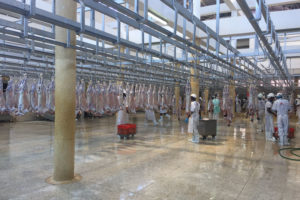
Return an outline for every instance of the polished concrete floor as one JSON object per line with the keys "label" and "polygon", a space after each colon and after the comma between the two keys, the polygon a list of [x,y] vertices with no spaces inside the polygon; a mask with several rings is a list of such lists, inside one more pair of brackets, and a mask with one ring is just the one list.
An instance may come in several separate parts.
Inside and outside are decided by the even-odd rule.
{"label": "polished concrete floor", "polygon": [[[215,140],[201,141],[200,145],[187,141],[191,136],[186,134],[186,126],[184,122],[180,123],[176,120],[168,121],[162,126],[154,127],[150,124],[144,124],[144,114],[138,114],[138,116],[130,118],[137,123],[138,133],[134,140],[121,140],[116,136],[115,121],[114,117],[81,121],[77,121],[75,171],[84,177],[80,182],[64,185],[50,185],[45,182],[46,178],[52,175],[53,167],[53,123],[37,121],[33,122],[0,123],[0,199],[34,199],[38,200],[47,199],[63,200],[68,199],[84,200],[95,199],[111,200],[120,199],[156,200],[175,199],[189,200],[236,199],[240,200],[247,199],[293,200],[300,199],[300,162],[284,160],[278,154],[278,145],[274,143],[265,141],[264,135],[256,133],[254,124],[240,118],[236,120],[232,127],[228,127],[221,121],[218,126],[218,135]],[[300,126],[291,146],[299,146],[300,142]]]}

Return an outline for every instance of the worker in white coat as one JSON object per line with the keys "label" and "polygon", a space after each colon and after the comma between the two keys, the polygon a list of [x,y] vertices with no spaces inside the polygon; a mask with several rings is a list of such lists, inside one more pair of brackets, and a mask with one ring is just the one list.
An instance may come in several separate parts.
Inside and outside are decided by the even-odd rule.
{"label": "worker in white coat", "polygon": [[272,110],[276,111],[277,115],[278,130],[279,138],[279,143],[281,146],[285,145],[289,145],[287,135],[288,137],[288,124],[289,126],[288,112],[289,112],[291,108],[290,104],[288,100],[282,98],[282,94],[280,93],[279,92],[276,96],[277,100],[274,103],[272,107]]}
{"label": "worker in white coat", "polygon": [[193,137],[191,141],[194,143],[199,143],[199,136],[198,127],[199,119],[200,105],[196,100],[197,97],[196,94],[192,94],[191,97],[191,105],[190,112],[188,114],[189,121],[188,124],[188,133],[192,133],[193,135]]}
{"label": "worker in white coat", "polygon": [[117,121],[116,123],[117,125],[126,124],[129,122],[129,117],[128,112],[129,114],[128,106],[128,102],[127,97],[126,90],[123,90],[123,94],[121,95],[119,95],[119,106],[120,104],[119,110],[117,114]]}
{"label": "worker in white coat", "polygon": [[265,111],[265,100],[262,98],[264,98],[262,93],[259,93],[258,95],[257,110],[256,109],[257,115],[257,121],[258,119],[257,126],[257,131],[260,132],[264,132],[264,127]]}
{"label": "worker in white coat", "polygon": [[269,93],[267,96],[267,101],[265,105],[265,136],[267,141],[271,141],[275,142],[277,140],[273,137],[274,129],[273,120],[273,116],[277,116],[275,115],[277,114],[272,111],[272,107],[275,97],[276,96],[272,93]]}
{"label": "worker in white coat", "polygon": [[297,95],[297,99],[295,100],[296,108],[296,112],[298,119],[298,124],[300,124],[300,95]]}

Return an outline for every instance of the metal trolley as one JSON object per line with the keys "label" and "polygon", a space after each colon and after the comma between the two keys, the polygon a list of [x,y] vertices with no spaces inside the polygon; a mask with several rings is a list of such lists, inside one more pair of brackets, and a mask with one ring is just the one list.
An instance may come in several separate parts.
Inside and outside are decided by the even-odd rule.
{"label": "metal trolley", "polygon": [[206,136],[212,136],[213,140],[214,139],[217,133],[217,120],[209,119],[201,119],[203,120],[199,120],[198,130],[200,135],[202,135],[202,136],[204,140],[208,137]]}

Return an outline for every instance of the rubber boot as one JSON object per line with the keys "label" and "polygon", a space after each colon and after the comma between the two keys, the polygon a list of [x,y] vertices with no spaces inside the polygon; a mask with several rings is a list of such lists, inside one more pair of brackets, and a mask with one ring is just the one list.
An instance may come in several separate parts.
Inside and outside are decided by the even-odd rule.
{"label": "rubber boot", "polygon": [[193,133],[192,139],[190,141],[194,143],[195,143],[195,135]]}
{"label": "rubber boot", "polygon": [[290,144],[288,141],[288,137],[287,136],[283,136],[283,145],[285,146],[289,146]]}
{"label": "rubber boot", "polygon": [[279,145],[282,146],[284,145],[284,136],[279,136]]}
{"label": "rubber boot", "polygon": [[195,138],[196,143],[199,143],[200,139],[200,136],[198,132],[197,131]]}

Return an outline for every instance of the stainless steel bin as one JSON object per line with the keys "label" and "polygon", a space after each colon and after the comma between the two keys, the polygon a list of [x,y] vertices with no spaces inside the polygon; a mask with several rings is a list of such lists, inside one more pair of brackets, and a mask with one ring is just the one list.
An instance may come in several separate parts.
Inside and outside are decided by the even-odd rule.
{"label": "stainless steel bin", "polygon": [[212,138],[216,138],[215,137],[217,133],[217,120],[209,119],[205,119],[205,118],[201,120],[199,120],[199,123],[198,128],[199,134],[203,136],[203,139],[206,139],[208,135],[209,136],[212,136]]}

